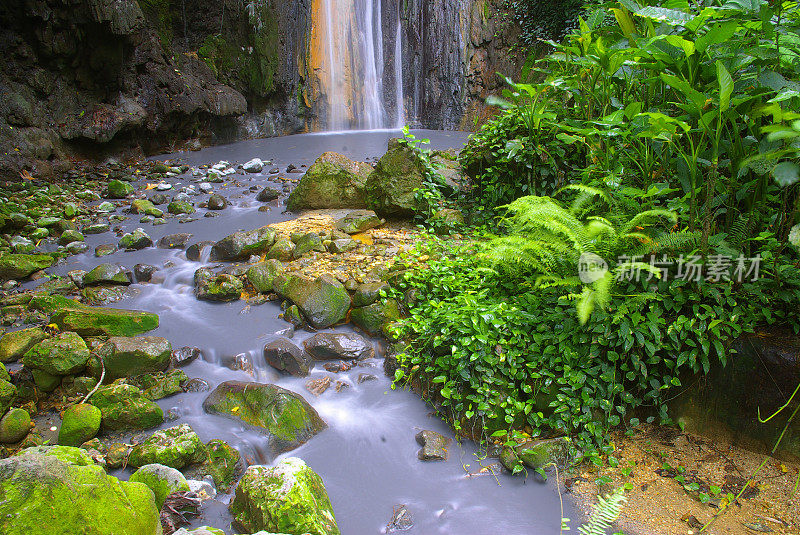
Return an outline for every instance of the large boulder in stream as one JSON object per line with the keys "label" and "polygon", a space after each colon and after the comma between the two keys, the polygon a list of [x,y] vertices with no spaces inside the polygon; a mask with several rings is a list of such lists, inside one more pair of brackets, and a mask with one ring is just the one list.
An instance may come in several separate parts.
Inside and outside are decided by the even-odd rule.
{"label": "large boulder in stream", "polygon": [[267,252],[275,242],[275,231],[267,226],[252,230],[236,232],[220,240],[213,245],[211,251],[211,259],[215,261],[227,261],[246,260],[252,255],[260,255]]}
{"label": "large boulder in stream", "polygon": [[368,175],[372,172],[372,168],[369,164],[353,161],[342,155],[334,152],[325,152],[309,168],[287,200],[287,208],[292,211],[307,209],[348,208],[363,208],[365,204],[364,189]]}
{"label": "large boulder in stream", "polygon": [[169,341],[163,337],[145,336],[138,337],[112,337],[97,350],[97,356],[102,359],[106,372],[107,377],[111,379],[134,376],[165,370],[169,366],[171,359],[172,347]]}
{"label": "large boulder in stream", "polygon": [[134,336],[156,329],[159,325],[159,317],[155,314],[141,311],[91,307],[85,306],[67,306],[55,312],[51,317],[51,321],[62,331],[73,331],[83,336]]}
{"label": "large boulder in stream", "polygon": [[268,437],[268,445],[273,455],[278,455],[296,448],[327,427],[325,423],[312,406],[300,395],[275,385],[235,381],[221,383],[202,403],[206,412],[238,420],[264,430]]}
{"label": "large boulder in stream", "polygon": [[328,495],[321,478],[299,458],[290,457],[271,467],[259,465],[250,466],[239,483],[230,510],[234,518],[234,527],[249,533],[264,531],[271,533],[301,533],[313,535],[339,535],[339,531]]}
{"label": "large boulder in stream", "polygon": [[238,278],[228,273],[222,273],[216,274],[208,268],[203,267],[197,270],[194,275],[195,291],[196,297],[201,300],[221,302],[230,302],[240,299],[244,286],[242,281]]}
{"label": "large boulder in stream", "polygon": [[102,467],[93,463],[76,448],[61,448],[75,451],[74,455],[51,455],[42,448],[33,448],[15,456],[0,461],[0,532],[6,535],[41,535],[64,534],[99,535],[162,535],[162,529],[153,492],[144,484],[133,482],[123,482],[107,474]]}
{"label": "large boulder in stream", "polygon": [[99,265],[84,275],[82,282],[84,286],[88,286],[100,284],[107,284],[130,285],[133,281],[133,275],[130,270],[120,264],[104,263]]}
{"label": "large boulder in stream", "polygon": [[266,344],[263,351],[266,362],[278,370],[288,373],[295,376],[304,377],[308,375],[311,362],[311,358],[307,353],[285,338],[279,338]]}
{"label": "large boulder in stream", "polygon": [[30,254],[4,254],[0,256],[0,280],[21,279],[26,277],[37,271],[50,267],[54,263],[54,258],[48,255]]}
{"label": "large boulder in stream", "polygon": [[273,283],[274,290],[280,295],[296,304],[312,326],[318,329],[324,329],[344,320],[351,303],[349,294],[342,284],[331,275],[323,275],[314,280],[291,274],[276,276]]}

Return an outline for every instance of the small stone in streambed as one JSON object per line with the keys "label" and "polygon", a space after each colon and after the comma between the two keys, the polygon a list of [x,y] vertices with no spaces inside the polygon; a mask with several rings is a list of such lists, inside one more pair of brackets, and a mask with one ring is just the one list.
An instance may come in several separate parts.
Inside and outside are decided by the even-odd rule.
{"label": "small stone in streambed", "polygon": [[281,193],[277,190],[270,187],[266,187],[257,195],[256,200],[260,202],[270,202],[275,200],[279,198]]}
{"label": "small stone in streambed", "polygon": [[342,361],[336,362],[328,362],[323,365],[325,370],[334,373],[339,373],[348,371],[354,366],[354,362]]}
{"label": "small stone in streambed", "polygon": [[172,367],[180,367],[185,366],[196,360],[198,358],[202,356],[202,352],[199,348],[186,346],[178,349],[172,352],[171,363]]}
{"label": "small stone in streambed", "polygon": [[91,235],[104,233],[110,231],[110,226],[107,224],[101,223],[99,224],[94,224],[86,227],[82,229],[83,234],[87,235]]}
{"label": "small stone in streambed", "polygon": [[210,386],[208,382],[202,379],[198,378],[194,378],[189,380],[183,384],[183,391],[191,393],[205,392],[210,390]]}
{"label": "small stone in streambed", "polygon": [[201,256],[203,251],[207,248],[209,248],[215,244],[211,241],[202,241],[192,245],[187,248],[186,252],[186,256],[188,260],[193,261],[198,261]]}
{"label": "small stone in streambed", "polygon": [[31,419],[29,414],[25,409],[17,408],[11,408],[0,420],[0,442],[8,444],[20,442],[30,431]]}
{"label": "small stone in streambed", "polygon": [[415,437],[418,444],[422,446],[417,455],[419,459],[424,461],[437,460],[446,461],[448,457],[447,445],[450,443],[450,439],[436,432],[428,430],[422,430]]}
{"label": "small stone in streambed", "polygon": [[139,228],[134,231],[134,232],[123,235],[119,242],[119,247],[128,250],[140,250],[153,245],[153,240],[145,233],[143,229]]}
{"label": "small stone in streambed", "polygon": [[142,466],[135,472],[131,476],[129,481],[140,483],[147,485],[154,493],[157,507],[160,509],[169,494],[176,492],[188,492],[190,489],[187,480],[179,470],[160,464],[155,463]]}
{"label": "small stone in streambed", "polygon": [[357,380],[359,384],[366,382],[372,381],[376,381],[378,379],[376,375],[364,373],[360,373]]}
{"label": "small stone in streambed", "polygon": [[118,264],[104,263],[99,265],[87,273],[83,279],[83,285],[88,286],[100,284],[109,284],[130,285],[133,281],[133,275],[128,268]]}
{"label": "small stone in streambed", "polygon": [[242,168],[245,172],[250,173],[257,173],[261,172],[264,166],[264,162],[259,158],[255,158],[243,164]]}
{"label": "small stone in streambed", "polygon": [[374,211],[368,210],[358,210],[347,213],[343,218],[336,221],[336,228],[348,234],[354,234],[361,233],[381,225],[385,222],[376,215]]}
{"label": "small stone in streambed", "polygon": [[334,384],[335,386],[335,390],[338,394],[339,393],[352,387],[349,383],[340,380],[336,380]]}
{"label": "small stone in streambed", "polygon": [[133,271],[134,275],[136,281],[141,283],[144,282],[150,282],[154,274],[158,269],[154,266],[146,264],[136,264]]}
{"label": "small stone in streambed", "polygon": [[311,359],[307,353],[286,339],[280,338],[265,345],[263,351],[266,362],[278,370],[285,372],[298,377],[308,376]]}
{"label": "small stone in streambed", "polygon": [[95,257],[101,257],[109,255],[114,253],[118,251],[117,245],[113,244],[102,244],[95,247],[94,251]]}
{"label": "small stone in streambed", "polygon": [[170,234],[162,237],[159,241],[157,246],[161,249],[183,249],[191,238],[193,234],[187,233],[178,233],[174,234]]}
{"label": "small stone in streambed", "polygon": [[150,197],[150,201],[155,205],[160,205],[165,204],[167,203],[169,199],[165,194],[161,193],[155,193]]}
{"label": "small stone in streambed", "polygon": [[332,382],[330,376],[326,376],[319,379],[312,379],[306,382],[305,386],[307,390],[316,396],[323,394],[330,386]]}
{"label": "small stone in streambed", "polygon": [[207,208],[210,210],[223,210],[228,206],[228,202],[225,198],[218,194],[212,194],[207,202]]}
{"label": "small stone in streambed", "polygon": [[319,333],[304,341],[304,346],[307,352],[314,358],[318,360],[360,360],[374,357],[375,353],[372,343],[362,336],[352,333]]}
{"label": "small stone in streambed", "polygon": [[98,433],[101,422],[101,410],[90,404],[77,404],[68,408],[64,413],[61,427],[59,431],[58,440],[59,444],[67,446],[72,446],[76,447],[91,439]]}

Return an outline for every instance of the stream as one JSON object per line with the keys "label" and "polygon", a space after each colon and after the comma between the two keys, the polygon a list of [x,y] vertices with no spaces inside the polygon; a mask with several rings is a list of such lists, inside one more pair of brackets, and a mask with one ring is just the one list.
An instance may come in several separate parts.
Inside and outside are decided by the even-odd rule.
{"label": "stream", "polygon": [[[290,325],[279,318],[279,301],[248,307],[244,301],[220,304],[196,300],[193,291],[193,273],[205,263],[188,261],[183,251],[152,248],[134,252],[120,251],[102,258],[94,258],[94,246],[117,241],[110,233],[86,236],[88,249],[50,270],[61,276],[74,269],[88,270],[101,263],[116,262],[131,268],[138,262],[158,266],[157,283],[131,285],[134,295],[109,306],[150,311],[160,315],[160,327],[148,335],[167,337],[175,349],[185,346],[200,347],[204,356],[183,369],[189,377],[204,378],[212,388],[227,380],[270,382],[302,394],[330,426],[305,444],[283,456],[301,457],[324,479],[341,532],[346,535],[370,535],[384,532],[396,506],[405,503],[413,518],[412,534],[557,534],[561,513],[554,476],[547,484],[534,477],[522,478],[480,470],[496,461],[490,458],[479,462],[479,450],[473,442],[451,443],[447,462],[423,462],[417,459],[416,432],[427,428],[453,438],[453,433],[414,392],[391,389],[391,381],[383,374],[381,341],[374,340],[378,357],[335,377],[351,386],[338,394],[333,387],[317,398],[305,389],[305,381],[328,374],[318,365],[307,379],[282,375],[265,363],[261,348]],[[197,166],[226,160],[235,165],[257,157],[269,162],[261,173],[224,176],[225,184],[211,184],[231,205],[213,218],[202,217],[206,211],[199,208],[194,222],[180,223],[176,217],[159,226],[139,223],[139,215],[111,224],[129,231],[141,226],[155,241],[171,233],[193,233],[190,243],[219,239],[235,231],[293,219],[297,215],[284,212],[285,195],[261,212],[254,195],[264,186],[283,187],[268,171],[276,166],[284,177],[299,178],[302,174],[285,174],[287,165],[308,166],[324,151],[335,151],[354,159],[370,161],[384,154],[388,139],[399,134],[395,131],[360,132],[300,135],[240,142],[191,152],[164,155],[153,159]],[[208,392],[179,394],[158,401],[165,412],[172,410],[179,418],[162,424],[164,428],[188,422],[204,441],[219,438],[230,442],[250,463],[272,463],[263,436],[230,419],[205,414],[201,405]],[[226,506],[232,495],[221,494],[204,504],[203,513],[191,526],[211,525],[230,531],[230,517]],[[415,131],[417,137],[431,138],[430,149],[461,148],[468,135],[462,132]],[[201,181],[189,173],[166,179],[174,188],[164,193],[169,197]],[[230,361],[244,353],[252,363],[254,376],[229,368]],[[576,513],[565,499],[564,515],[577,524]],[[298,345],[312,333],[297,330],[292,341]],[[363,372],[377,376],[377,380],[357,382]],[[196,204],[209,197],[202,193],[192,199]],[[334,330],[349,331],[349,325]]]}

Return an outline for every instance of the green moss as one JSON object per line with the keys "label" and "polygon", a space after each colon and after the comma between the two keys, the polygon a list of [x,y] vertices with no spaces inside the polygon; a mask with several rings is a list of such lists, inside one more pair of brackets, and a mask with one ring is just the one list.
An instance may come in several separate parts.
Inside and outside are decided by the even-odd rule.
{"label": "green moss", "polygon": [[158,316],[151,313],[139,311],[88,307],[82,306],[80,307],[66,307],[59,310],[51,317],[51,321],[57,325],[61,330],[74,331],[83,336],[133,336],[150,331],[158,327],[159,323]]}
{"label": "green moss", "polygon": [[155,27],[163,48],[166,53],[171,47],[171,43],[173,36],[173,15],[170,8],[170,0],[137,0],[142,11],[149,20],[153,23]]}
{"label": "green moss", "polygon": [[96,435],[99,429],[101,422],[101,410],[94,406],[89,404],[77,404],[67,409],[64,413],[61,427],[59,431],[58,440],[60,444],[68,446],[79,446]]}
{"label": "green moss", "polygon": [[178,426],[155,432],[142,443],[135,446],[130,455],[128,461],[131,466],[142,466],[148,464],[159,464],[178,469],[204,461],[207,457],[206,448],[198,436],[187,423]]}
{"label": "green moss", "polygon": [[103,428],[112,431],[146,429],[162,423],[163,419],[163,412],[161,408],[143,395],[139,389],[131,385],[116,383],[98,389],[91,399],[90,402],[101,410]]}
{"label": "green moss", "polygon": [[49,374],[59,376],[69,375],[83,370],[89,357],[90,352],[82,338],[73,332],[64,332],[52,338],[44,340],[29,350],[23,357],[23,363],[27,368],[41,370]]}
{"label": "green moss", "polygon": [[158,464],[150,464],[140,467],[136,472],[131,475],[129,481],[144,484],[154,492],[156,505],[160,510],[167,496],[175,492],[185,492],[190,490],[187,480],[178,470],[170,467]]}
{"label": "green moss", "polygon": [[48,336],[41,328],[31,328],[7,333],[0,340],[0,362],[10,362],[19,359],[29,350],[40,342],[46,339]]}

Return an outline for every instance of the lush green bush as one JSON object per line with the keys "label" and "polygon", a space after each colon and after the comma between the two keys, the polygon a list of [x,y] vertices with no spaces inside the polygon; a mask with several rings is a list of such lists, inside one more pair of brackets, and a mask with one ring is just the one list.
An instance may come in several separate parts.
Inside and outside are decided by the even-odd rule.
{"label": "lush green bush", "polygon": [[[440,257],[420,270],[409,271],[397,284],[397,296],[414,296],[409,315],[395,326],[397,337],[404,341],[397,381],[418,383],[443,416],[457,428],[471,436],[503,436],[509,431],[526,429],[533,437],[565,433],[575,435],[577,446],[586,449],[603,443],[607,427],[629,422],[639,408],[663,412],[664,394],[680,386],[688,373],[707,371],[712,363],[729,359],[731,342],[742,332],[752,332],[759,325],[781,322],[800,328],[795,312],[800,295],[800,270],[785,259],[774,263],[769,255],[758,281],[742,283],[678,280],[673,268],[671,279],[622,283],[605,309],[596,309],[586,324],[582,325],[560,286],[537,287],[528,279],[498,274],[478,243],[455,250],[442,244],[419,252]],[[780,278],[770,271],[773,265],[780,266]]]}

